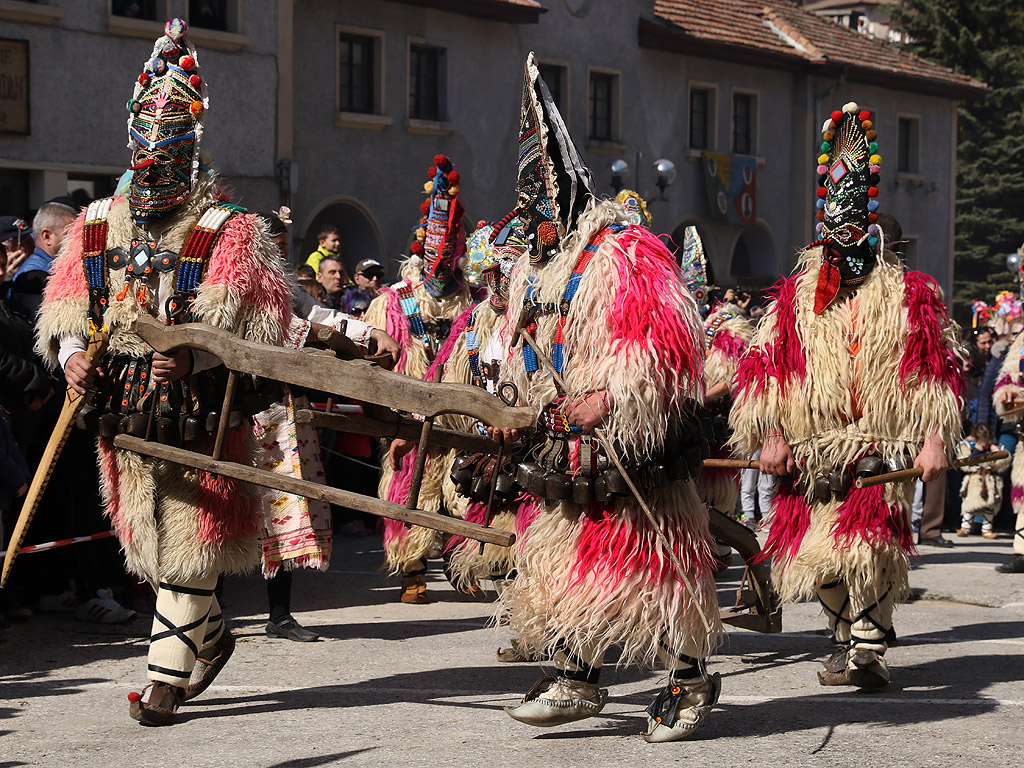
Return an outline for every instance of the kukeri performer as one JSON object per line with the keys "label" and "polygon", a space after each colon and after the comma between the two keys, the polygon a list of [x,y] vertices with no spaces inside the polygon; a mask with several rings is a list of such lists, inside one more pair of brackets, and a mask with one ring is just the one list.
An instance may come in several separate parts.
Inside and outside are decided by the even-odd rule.
{"label": "kukeri performer", "polygon": [[[514,213],[522,221],[530,249],[513,272],[509,306],[537,348],[522,334],[502,375],[517,386],[521,402],[539,410],[539,426],[530,446],[530,459],[520,467],[520,481],[544,503],[520,540],[516,561],[518,576],[503,596],[507,619],[525,649],[542,658],[554,658],[558,674],[540,679],[520,705],[506,710],[513,719],[536,726],[552,726],[598,715],[607,701],[607,690],[598,687],[602,661],[610,645],[622,648],[621,662],[651,663],[659,657],[669,671],[669,682],[650,707],[646,740],[656,742],[687,738],[702,724],[719,696],[720,678],[707,673],[706,661],[721,633],[712,569],[712,547],[706,511],[688,475],[700,469],[698,402],[701,396],[704,353],[700,318],[671,254],[652,233],[631,223],[621,207],[593,196],[591,175],[582,162],[532,56],[527,59],[519,136],[518,203]],[[609,444],[636,485],[643,507],[612,459]]]}
{"label": "kukeri performer", "polygon": [[[74,224],[48,284],[38,322],[38,351],[53,365],[61,364],[70,385],[80,392],[91,388],[81,420],[98,431],[97,445],[105,505],[131,571],[155,586],[157,597],[148,658],[148,686],[130,696],[130,716],[149,726],[171,724],[182,701],[204,691],[223,665],[233,644],[213,591],[220,574],[248,571],[259,563],[260,504],[257,490],[247,484],[113,448],[112,439],[119,431],[143,437],[152,418],[154,438],[209,452],[224,393],[226,373],[213,355],[185,350],[169,355],[154,353],[131,328],[144,312],[168,323],[203,322],[266,344],[280,344],[291,318],[291,297],[278,255],[262,222],[224,199],[216,174],[198,154],[204,117],[209,105],[204,79],[184,21],[170,20],[144,65],[127,108],[133,174],[127,196],[94,201]],[[251,428],[234,412],[223,453],[226,460],[251,464],[254,449]],[[110,347],[98,366],[90,364],[82,353],[91,328],[109,331]],[[255,412],[269,402],[241,391],[236,402],[250,401]]]}
{"label": "kukeri performer", "polygon": [[[383,330],[397,341],[402,350],[394,371],[418,378],[427,377],[429,367],[452,331],[453,323],[472,303],[470,291],[458,268],[466,248],[466,234],[463,221],[464,213],[459,197],[461,179],[450,160],[445,155],[436,155],[424,188],[428,196],[421,205],[422,216],[410,249],[412,255],[402,263],[399,282],[384,288],[371,304],[364,318],[367,324]],[[384,541],[388,570],[402,575],[401,602],[428,603],[425,576],[427,558],[440,549],[438,532],[418,526],[409,527],[398,521],[386,520]],[[415,450],[400,456],[403,442],[395,441],[383,463],[379,489],[380,498],[406,505],[415,459]],[[442,452],[428,457],[424,471],[423,486],[439,489],[445,470]],[[420,494],[420,509],[439,513],[442,503],[441,493]],[[440,418],[437,424],[448,427],[448,419]]]}
{"label": "kukeri performer", "polygon": [[794,275],[778,283],[775,298],[739,368],[731,418],[734,448],[743,456],[761,448],[760,471],[783,477],[772,507],[771,531],[763,552],[772,557],[774,582],[784,600],[819,598],[838,646],[819,675],[820,684],[879,688],[890,682],[884,655],[892,632],[893,602],[908,592],[908,558],[913,552],[909,513],[913,481],[856,489],[853,479],[911,465],[923,468],[925,481],[941,476],[959,437],[962,383],[955,324],[950,321],[933,280],[920,272],[906,272],[897,255],[887,247],[889,225],[878,217],[876,200],[881,162],[871,115],[850,102],[826,121],[819,165],[819,239],[802,252]]}
{"label": "kukeri performer", "polygon": [[[1004,358],[993,396],[997,412],[1001,416],[1012,410],[1015,411],[1024,405],[1024,331],[1020,331],[1015,337]],[[1018,439],[1012,458],[1011,471],[1011,505],[1016,517],[1013,553],[1010,559],[996,566],[997,571],[1005,573],[1024,573],[1024,443]],[[1024,268],[1019,274],[1021,285],[1021,295],[1024,296]],[[1018,423],[1017,434],[1021,435],[1021,414],[1017,414]]]}

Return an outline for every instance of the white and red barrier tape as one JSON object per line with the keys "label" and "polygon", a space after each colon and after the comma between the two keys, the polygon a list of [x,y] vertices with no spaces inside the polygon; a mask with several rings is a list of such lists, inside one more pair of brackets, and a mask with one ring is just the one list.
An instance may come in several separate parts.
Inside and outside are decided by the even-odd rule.
{"label": "white and red barrier tape", "polygon": [[[113,535],[113,531],[107,531],[85,536],[64,539],[33,545],[24,546],[19,550],[19,554],[23,554],[50,550],[69,545],[108,538]],[[6,556],[7,551],[0,552],[0,557]]]}

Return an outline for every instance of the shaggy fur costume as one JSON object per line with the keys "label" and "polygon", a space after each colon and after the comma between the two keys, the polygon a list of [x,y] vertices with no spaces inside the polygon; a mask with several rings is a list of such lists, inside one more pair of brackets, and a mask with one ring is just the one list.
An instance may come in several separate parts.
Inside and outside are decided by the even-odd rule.
{"label": "shaggy fur costume", "polygon": [[[1020,360],[1024,339],[1023,330],[1014,339],[1005,356],[994,391],[993,398],[998,415],[1003,416],[1008,407],[1001,401],[1008,395],[1017,401],[1024,401],[1024,378],[1020,371]],[[1012,456],[1011,479],[1011,506],[1016,515],[1016,534],[1014,540],[1014,554],[1024,555],[1024,441],[1019,441]]]}
{"label": "shaggy fur costume", "polygon": [[[974,515],[981,515],[987,523],[985,530],[991,530],[991,521],[1001,508],[1003,479],[1002,474],[1010,465],[1010,458],[987,464],[962,467],[963,479],[961,485],[961,518],[968,522]],[[967,439],[958,446],[957,459],[966,459],[972,455],[973,446]]]}
{"label": "shaggy fur costume", "polygon": [[851,464],[869,453],[901,461],[913,460],[932,431],[951,449],[959,441],[962,381],[956,325],[949,320],[931,279],[921,273],[904,271],[896,256],[887,252],[855,294],[818,314],[813,313],[821,252],[815,247],[802,253],[796,274],[777,285],[776,298],[757,331],[753,345],[740,364],[731,421],[734,433],[731,443],[739,455],[749,455],[762,446],[767,433],[781,430],[791,447],[801,475],[809,482],[806,496],[797,495],[789,484],[781,484],[772,511],[770,536],[763,552],[773,558],[774,581],[784,599],[810,598],[822,583],[839,579],[849,586],[851,594],[883,591],[891,581],[897,594],[907,592],[908,556],[913,549],[909,515],[912,481],[850,491],[843,501],[814,502],[813,479],[836,468],[851,472]]}
{"label": "shaggy fur costume", "polygon": [[[468,308],[472,302],[468,286],[461,282],[456,291],[439,299],[432,296],[421,283],[422,261],[415,256],[404,262],[401,269],[402,281],[389,288],[384,288],[371,304],[364,319],[371,326],[386,330],[401,346],[402,351],[394,371],[418,378],[432,379],[433,371],[426,344],[412,335],[409,322],[402,310],[396,290],[404,283],[412,287],[425,324],[443,319],[452,321],[453,325],[449,338],[438,353],[437,359],[445,362],[460,332],[454,323]],[[384,538],[387,569],[392,573],[405,573],[420,567],[418,563],[426,557],[435,540],[436,530],[416,526],[408,527],[399,521],[386,520]],[[392,472],[385,447],[381,461],[382,470],[378,490],[380,498],[406,505],[417,450],[404,455],[400,471]],[[419,501],[420,510],[439,513],[442,502],[441,484],[449,466],[444,457],[446,454],[429,456],[425,465]],[[456,420],[442,416],[435,421],[440,427],[459,428]]]}
{"label": "shaggy fur costume", "polygon": [[[520,539],[517,557],[518,576],[503,596],[506,620],[527,649],[541,656],[559,648],[578,658],[598,658],[611,645],[622,646],[621,661],[654,662],[660,641],[672,649],[694,656],[706,656],[717,642],[721,631],[711,567],[713,543],[708,533],[707,513],[692,483],[680,481],[648,493],[646,499],[695,589],[696,604],[645,515],[633,498],[584,507],[563,501],[542,505]],[[631,226],[616,234],[608,230],[582,277],[565,328],[563,376],[569,400],[597,390],[609,391],[612,411],[602,430],[623,452],[642,459],[660,455],[669,424],[679,418],[685,398],[701,399],[704,350],[700,317],[674,260],[658,239],[642,228]],[[510,313],[522,308],[528,273],[537,276],[537,301],[559,303],[580,253],[612,223],[626,223],[621,209],[607,202],[591,202],[551,263],[535,268],[522,256],[511,277]],[[514,349],[503,376],[519,387],[520,401],[540,411],[560,395],[546,367],[528,377],[521,350]],[[536,341],[550,359],[558,314],[537,316]],[[701,613],[711,626],[706,632]]]}
{"label": "shaggy fur costume", "polygon": [[[732,399],[735,386],[735,378],[740,360],[750,344],[754,331],[745,311],[735,304],[724,304],[715,309],[704,321],[707,356],[704,372],[705,389],[710,389],[721,382],[728,384],[728,390],[721,402],[727,402]],[[707,505],[728,515],[733,515],[739,493],[740,471],[725,469],[704,469],[697,482],[702,497]],[[733,454],[724,446],[716,444],[712,446],[712,458],[733,458]],[[709,339],[706,332],[717,325],[717,329]],[[731,315],[729,319],[721,320]]]}
{"label": "shaggy fur costume", "polygon": [[[106,509],[122,546],[131,572],[154,583],[160,580],[182,584],[213,573],[247,571],[259,562],[260,501],[257,490],[247,484],[115,449],[109,439],[96,440]],[[215,243],[194,306],[198,321],[232,331],[247,322],[247,339],[279,345],[291,317],[291,296],[276,249],[260,219],[247,213],[231,217]],[[71,227],[47,285],[37,327],[37,351],[55,368],[62,336],[88,336],[88,292],[82,264],[83,212]],[[142,357],[150,348],[131,329],[135,319],[147,311],[164,319],[163,303],[173,293],[174,271],[159,275],[159,300],[141,308],[133,291],[120,303],[114,298],[124,281],[124,269],[109,270],[110,299],[105,319],[110,335],[109,354],[121,353]],[[159,248],[180,253],[196,222],[220,194],[214,176],[204,175],[176,214],[150,228]],[[126,201],[118,198],[109,212],[107,246],[130,249],[131,238],[143,236],[133,221]],[[251,463],[255,446],[251,429],[231,430],[224,449],[224,460]]]}

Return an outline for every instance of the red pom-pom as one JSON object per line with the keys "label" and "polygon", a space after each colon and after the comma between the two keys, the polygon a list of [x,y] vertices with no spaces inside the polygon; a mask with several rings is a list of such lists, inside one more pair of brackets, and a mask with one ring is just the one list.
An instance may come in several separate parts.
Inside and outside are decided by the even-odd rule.
{"label": "red pom-pom", "polygon": [[195,65],[195,59],[191,55],[187,55],[182,57],[179,61],[179,65],[182,69],[187,71],[192,69]]}
{"label": "red pom-pom", "polygon": [[150,77],[151,76],[144,72],[139,75],[138,80],[139,83],[144,86],[148,85],[150,81]]}
{"label": "red pom-pom", "polygon": [[876,223],[878,219],[878,214],[876,213],[869,213],[868,215],[868,219],[869,223]]}
{"label": "red pom-pom", "polygon": [[461,178],[459,173],[456,171],[451,171],[448,175],[448,180],[449,184],[454,186],[459,184]]}
{"label": "red pom-pom", "polygon": [[822,199],[824,199],[827,195],[827,189],[824,187],[819,187],[817,191],[817,196]]}
{"label": "red pom-pom", "polygon": [[189,79],[190,86],[196,89],[200,88],[201,82],[201,78],[197,75],[191,75]]}
{"label": "red pom-pom", "polygon": [[819,221],[823,221],[825,216],[825,214],[823,210],[818,210],[816,216],[817,214],[817,220]]}
{"label": "red pom-pom", "polygon": [[140,693],[133,691],[128,694],[128,700],[132,703],[138,703],[142,698]]}
{"label": "red pom-pom", "polygon": [[424,251],[424,247],[423,243],[417,240],[412,243],[410,247],[411,253],[415,255],[422,255]]}
{"label": "red pom-pom", "polygon": [[439,154],[434,156],[433,160],[434,164],[439,167],[443,170],[447,170],[449,164],[449,160],[444,154]]}
{"label": "red pom-pom", "polygon": [[478,229],[485,227],[489,223],[485,220],[478,220],[476,227]]}
{"label": "red pom-pom", "polygon": [[190,105],[190,112],[195,115],[199,115],[204,111],[204,107],[203,102],[199,100],[194,100]]}
{"label": "red pom-pom", "polygon": [[554,245],[557,241],[557,229],[554,223],[549,221],[541,223],[538,227],[537,233],[542,243],[546,245]]}
{"label": "red pom-pom", "polygon": [[428,170],[428,176],[432,181],[435,177],[437,172],[437,166],[432,164]]}
{"label": "red pom-pom", "polygon": [[861,121],[870,120],[871,118],[871,113],[866,110],[859,112],[859,117]]}
{"label": "red pom-pom", "polygon": [[429,213],[430,205],[430,199],[424,199],[420,205],[420,209],[421,213],[425,215]]}
{"label": "red pom-pom", "polygon": [[877,196],[879,192],[879,190],[876,186],[872,186],[868,188],[867,193],[869,197],[873,198]]}
{"label": "red pom-pom", "polygon": [[843,111],[838,110],[831,112],[831,118],[837,125],[841,121],[843,116]]}

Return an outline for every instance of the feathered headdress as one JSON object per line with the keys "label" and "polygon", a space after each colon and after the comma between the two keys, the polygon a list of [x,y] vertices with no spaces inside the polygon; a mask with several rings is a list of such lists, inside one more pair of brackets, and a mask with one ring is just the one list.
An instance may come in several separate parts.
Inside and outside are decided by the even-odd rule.
{"label": "feathered headdress", "polygon": [[859,285],[866,279],[875,265],[880,247],[877,194],[881,161],[870,111],[860,111],[856,103],[850,102],[840,110],[834,111],[823,127],[823,138],[818,159],[817,231],[821,238],[811,245],[822,247],[822,258],[815,300],[815,313],[820,313],[834,301],[840,288]]}

